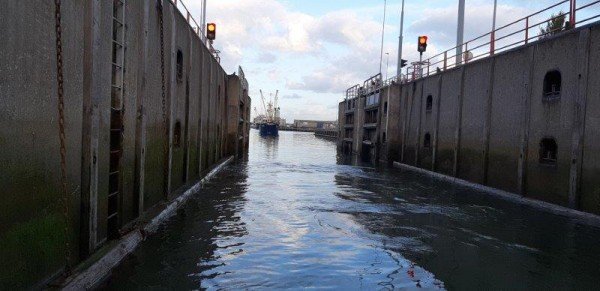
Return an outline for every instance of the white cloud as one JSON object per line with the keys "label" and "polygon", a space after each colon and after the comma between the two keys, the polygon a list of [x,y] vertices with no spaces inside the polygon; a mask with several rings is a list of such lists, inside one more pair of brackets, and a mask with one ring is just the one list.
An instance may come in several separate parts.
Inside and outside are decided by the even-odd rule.
{"label": "white cloud", "polygon": [[[422,10],[422,16],[416,21],[409,25],[409,32],[419,35],[429,35],[428,55],[430,56],[456,45],[457,25],[457,7],[453,6],[438,8],[428,9]],[[493,4],[487,4],[475,3],[467,6],[465,13],[465,23],[464,42],[477,38],[490,32],[492,28],[492,20]],[[498,5],[497,26],[499,28],[531,13],[531,10],[523,7],[518,7],[507,5]],[[497,38],[523,28],[526,23],[522,22],[504,30],[498,32]],[[490,36],[485,36],[470,44],[471,48],[481,45],[490,41]],[[521,36],[517,35],[510,39],[514,42]],[[431,51],[432,46],[443,49]],[[507,39],[505,43],[511,43]],[[486,46],[483,50],[490,47]]]}
{"label": "white cloud", "polygon": [[282,96],[283,99],[300,99],[303,97],[296,93],[292,93],[294,94],[290,94]]}
{"label": "white cloud", "polygon": [[274,54],[267,52],[263,52],[261,53],[260,53],[257,59],[257,62],[262,63],[268,64],[273,63],[277,61],[277,56]]}
{"label": "white cloud", "polygon": [[[216,48],[221,50],[222,65],[230,73],[240,65],[244,68],[253,93],[254,103],[260,105],[259,89],[270,90],[283,89],[282,115],[288,119],[316,116],[320,119],[331,119],[336,115],[338,98],[344,94],[345,89],[355,84],[361,84],[366,79],[379,72],[381,31],[382,1],[365,1],[361,3],[348,3],[341,1],[344,7],[320,13],[296,11],[290,1],[262,0],[219,0],[209,2],[207,21],[218,23]],[[430,42],[424,58],[432,56],[454,46],[456,39],[456,3],[452,1],[427,0],[407,3],[407,23],[405,27],[403,58],[412,63],[420,58],[416,50],[416,35],[423,34],[430,36]],[[491,0],[470,0],[467,7],[465,40],[488,32],[491,27]],[[399,9],[397,3],[388,3],[388,15],[384,52],[389,52],[388,78],[395,75],[397,60],[397,44]],[[548,0],[525,0],[517,2],[509,2],[499,6],[498,27],[526,15],[534,9],[539,9],[539,2]],[[199,15],[201,1],[184,0],[194,15]],[[385,78],[387,56],[384,54],[381,71]]]}

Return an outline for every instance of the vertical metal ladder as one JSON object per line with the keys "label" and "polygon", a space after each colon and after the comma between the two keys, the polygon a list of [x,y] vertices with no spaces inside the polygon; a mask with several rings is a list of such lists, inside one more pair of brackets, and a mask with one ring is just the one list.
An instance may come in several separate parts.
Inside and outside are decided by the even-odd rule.
{"label": "vertical metal ladder", "polygon": [[118,238],[121,221],[119,216],[122,203],[122,169],[121,162],[123,146],[123,140],[124,90],[124,86],[125,40],[125,0],[113,0],[112,34],[111,83],[111,109],[110,132],[110,156],[109,189],[107,209],[107,233],[108,239]]}

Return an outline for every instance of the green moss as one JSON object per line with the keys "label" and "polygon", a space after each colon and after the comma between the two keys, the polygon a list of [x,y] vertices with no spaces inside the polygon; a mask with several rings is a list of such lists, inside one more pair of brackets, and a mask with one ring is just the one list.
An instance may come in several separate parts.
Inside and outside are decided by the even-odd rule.
{"label": "green moss", "polygon": [[511,153],[515,151],[508,148],[497,148],[489,153],[488,185],[492,187],[514,193],[518,193],[518,151],[515,155]]}
{"label": "green moss", "polygon": [[163,188],[164,182],[164,140],[156,136],[153,138],[149,137],[146,148],[145,176],[144,183],[145,183],[144,190],[144,206],[146,210],[153,206],[164,198]]}
{"label": "green moss", "polygon": [[32,219],[27,222],[15,225],[0,238],[0,282],[0,289],[4,290],[30,288],[32,284],[41,280],[62,268],[65,261],[65,249],[64,220],[61,215],[55,213]]}
{"label": "green moss", "polygon": [[465,180],[479,184],[483,183],[483,153],[481,149],[470,147],[463,145],[460,150],[460,153],[458,167],[458,177]]}
{"label": "green moss", "polygon": [[436,155],[436,171],[443,174],[451,176],[453,175],[454,163],[454,150],[450,148],[445,148],[447,149],[438,149],[438,151]]}
{"label": "green moss", "polygon": [[582,179],[581,192],[581,196],[580,205],[582,210],[596,214],[600,214],[600,186],[597,182],[600,175],[600,169],[594,169],[584,168],[584,171]]}
{"label": "green moss", "polygon": [[171,186],[172,190],[176,190],[184,184],[183,176],[184,170],[183,168],[184,164],[184,152],[182,148],[174,148],[173,151],[171,165]]}

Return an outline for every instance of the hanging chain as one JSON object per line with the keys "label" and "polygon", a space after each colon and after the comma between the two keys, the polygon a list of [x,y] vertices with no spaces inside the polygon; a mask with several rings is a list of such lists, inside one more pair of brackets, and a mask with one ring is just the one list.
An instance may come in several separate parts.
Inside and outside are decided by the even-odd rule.
{"label": "hanging chain", "polygon": [[61,0],[55,0],[55,21],[56,43],[57,84],[59,123],[60,150],[61,184],[63,199],[63,212],[65,223],[64,227],[65,245],[65,271],[68,275],[70,271],[70,257],[69,226],[69,200],[70,202],[67,186],[66,153],[65,121],[64,104],[64,90],[63,67],[62,44],[61,10]]}
{"label": "hanging chain", "polygon": [[166,110],[166,88],[165,65],[164,40],[164,23],[163,19],[164,9],[163,5],[162,0],[158,0],[159,18],[160,44],[161,70],[162,92],[162,116],[165,136],[167,140],[163,144],[163,152],[165,156],[164,160],[163,173],[164,178],[165,182],[164,187],[164,194],[166,198],[168,195],[168,177],[169,173],[168,166],[168,162],[169,126],[167,123]]}

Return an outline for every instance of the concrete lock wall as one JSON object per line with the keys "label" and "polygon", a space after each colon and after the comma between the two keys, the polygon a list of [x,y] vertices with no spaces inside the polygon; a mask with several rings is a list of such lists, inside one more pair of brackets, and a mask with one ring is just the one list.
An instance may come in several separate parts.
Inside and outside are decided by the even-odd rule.
{"label": "concrete lock wall", "polygon": [[[32,288],[55,277],[68,265],[72,267],[109,244],[108,210],[111,169],[109,165],[115,156],[111,149],[111,111],[113,35],[113,1],[61,1],[62,37],[64,70],[67,179],[67,197],[61,192],[56,63],[55,5],[53,1],[8,1],[0,11],[1,35],[0,52],[0,126],[0,184],[2,201],[0,207],[0,289]],[[165,84],[164,113],[163,104],[159,10],[156,1],[125,1],[125,47],[123,88],[122,145],[120,149],[118,227],[124,233],[148,215],[150,210],[174,198],[222,159],[230,155],[242,155],[247,147],[250,100],[245,78],[233,75],[228,76],[178,10],[168,1],[164,1],[163,13]],[[166,135],[163,113],[170,133]],[[231,144],[242,144],[237,151]]]}
{"label": "concrete lock wall", "polygon": [[[395,161],[536,199],[593,213],[600,214],[600,164],[596,162],[600,152],[598,145],[600,141],[600,73],[600,25],[596,23],[545,39],[402,85],[395,84],[382,88],[383,96],[387,90],[393,92],[389,109],[399,106],[391,119],[398,129],[395,139],[388,135],[389,142],[380,146],[379,160],[390,162]],[[551,71],[561,72],[560,93],[545,95],[544,81]],[[545,159],[548,139],[556,142],[555,162]],[[393,154],[393,148],[398,148],[398,155]]]}

